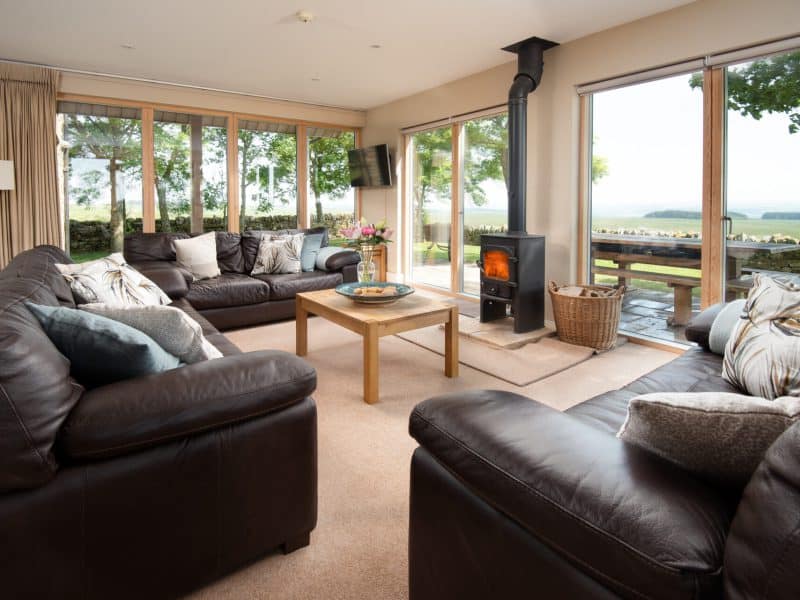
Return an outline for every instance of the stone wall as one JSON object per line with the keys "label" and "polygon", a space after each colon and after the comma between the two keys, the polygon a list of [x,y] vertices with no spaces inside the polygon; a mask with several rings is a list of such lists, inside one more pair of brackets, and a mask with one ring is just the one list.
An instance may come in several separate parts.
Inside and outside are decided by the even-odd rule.
{"label": "stone wall", "polygon": [[[106,251],[111,249],[111,233],[109,221],[83,221],[69,220],[69,240],[70,252],[77,253],[84,253]],[[297,221],[295,215],[266,215],[264,216],[248,216],[243,224],[243,229],[264,230],[274,230],[295,228]],[[340,229],[352,224],[352,215],[324,214],[323,223],[328,229],[332,236],[336,235]],[[203,219],[204,232],[227,230],[227,220],[222,217],[208,217]],[[170,220],[170,231],[190,233],[190,225],[191,221],[189,217],[177,217]],[[142,232],[142,218],[137,219],[127,219],[125,223],[125,233]],[[161,231],[161,219],[156,219],[156,230]]]}

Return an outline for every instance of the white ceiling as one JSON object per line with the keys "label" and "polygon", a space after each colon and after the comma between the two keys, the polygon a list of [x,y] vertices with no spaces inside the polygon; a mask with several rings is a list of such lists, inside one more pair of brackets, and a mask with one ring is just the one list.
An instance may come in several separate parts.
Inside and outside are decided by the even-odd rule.
{"label": "white ceiling", "polygon": [[[373,107],[509,61],[511,56],[498,48],[534,35],[561,43],[685,4],[690,0],[413,0],[261,0],[0,0],[0,58],[228,90],[334,106],[361,109]],[[302,8],[317,16],[310,24],[300,24],[292,16]],[[133,44],[136,49],[124,49],[122,44]]]}

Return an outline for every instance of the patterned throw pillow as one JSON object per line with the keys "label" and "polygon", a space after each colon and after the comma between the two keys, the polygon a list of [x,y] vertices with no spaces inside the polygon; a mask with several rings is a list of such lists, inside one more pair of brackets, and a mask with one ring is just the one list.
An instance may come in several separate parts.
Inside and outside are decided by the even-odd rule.
{"label": "patterned throw pillow", "polygon": [[57,268],[69,284],[77,304],[98,303],[125,305],[166,305],[171,303],[170,298],[152,281],[128,265],[121,253],[115,253],[105,258],[78,264],[56,264]]}
{"label": "patterned throw pillow", "polygon": [[265,274],[284,274],[301,272],[301,259],[304,233],[284,236],[262,236],[254,267],[250,275]]}
{"label": "patterned throw pillow", "polygon": [[772,399],[782,396],[800,396],[800,285],[793,279],[777,279],[755,274],[753,287],[750,292],[741,317],[731,334],[726,347],[722,377],[752,395]]}

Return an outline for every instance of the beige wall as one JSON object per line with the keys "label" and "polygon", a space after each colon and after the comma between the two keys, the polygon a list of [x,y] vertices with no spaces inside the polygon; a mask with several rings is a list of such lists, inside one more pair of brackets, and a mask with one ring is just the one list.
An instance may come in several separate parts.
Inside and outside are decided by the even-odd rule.
{"label": "beige wall", "polygon": [[68,73],[63,73],[61,80],[60,92],[64,93],[103,97],[217,110],[296,120],[317,122],[345,126],[360,127],[365,124],[366,116],[364,111],[348,110],[287,101],[269,99],[246,95],[212,91],[164,84],[151,83],[108,77]]}
{"label": "beige wall", "polygon": [[[800,3],[796,0],[701,0],[694,3],[562,45],[546,52],[543,84],[529,99],[527,230],[547,236],[547,277],[563,281],[574,280],[576,276],[578,197],[579,102],[574,85],[653,67],[689,58],[800,33]],[[368,111],[363,137],[365,144],[388,143],[398,149],[401,142],[400,128],[503,102],[514,72],[513,62],[475,75]],[[394,224],[400,222],[399,186],[387,191],[371,190],[363,194],[364,215],[370,218],[388,216]],[[398,251],[392,248],[389,269],[397,273],[401,267]]]}

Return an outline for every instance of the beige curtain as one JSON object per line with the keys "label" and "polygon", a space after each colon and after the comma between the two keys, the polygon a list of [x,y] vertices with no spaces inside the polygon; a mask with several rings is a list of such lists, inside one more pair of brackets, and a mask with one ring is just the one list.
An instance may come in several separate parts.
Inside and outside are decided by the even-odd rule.
{"label": "beige curtain", "polygon": [[56,112],[59,72],[51,69],[4,63],[0,63],[0,160],[13,160],[16,183],[14,191],[0,191],[0,268],[6,265],[11,258],[23,250],[42,244],[62,245],[63,230],[59,197],[56,158],[57,151]]}

